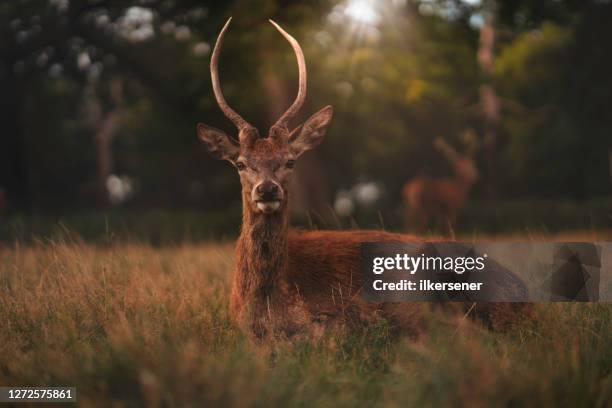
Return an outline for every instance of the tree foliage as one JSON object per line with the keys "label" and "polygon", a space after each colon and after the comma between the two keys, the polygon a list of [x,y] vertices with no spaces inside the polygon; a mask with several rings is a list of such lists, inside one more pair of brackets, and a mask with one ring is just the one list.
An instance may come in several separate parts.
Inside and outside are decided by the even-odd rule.
{"label": "tree foliage", "polygon": [[[221,73],[225,96],[242,115],[265,131],[296,92],[297,71],[291,50],[266,20],[273,17],[298,39],[305,50],[309,69],[309,96],[301,119],[330,103],[336,108],[332,128],[318,154],[330,195],[361,180],[379,181],[385,188],[388,206],[398,206],[400,185],[417,174],[448,175],[450,166],[431,145],[435,137],[443,137],[460,150],[465,132],[482,137],[483,120],[479,108],[479,89],[485,79],[476,61],[479,22],[486,13],[496,14],[496,55],[493,83],[502,100],[501,142],[498,151],[501,170],[496,179],[504,196],[561,196],[582,198],[610,193],[608,154],[612,126],[608,112],[612,89],[612,55],[609,41],[612,4],[599,1],[536,1],[472,2],[436,0],[376,2],[375,16],[360,22],[347,9],[355,0],[292,2],[269,0],[254,2],[149,1],[139,5],[109,0],[24,0],[0,4],[0,101],[3,136],[0,147],[0,188],[6,189],[13,209],[64,209],[93,205],[89,190],[96,177],[93,132],[83,116],[86,86],[94,87],[105,112],[112,108],[110,83],[119,77],[124,85],[121,125],[112,147],[115,173],[128,175],[135,180],[134,206],[196,206],[200,208],[223,208],[239,199],[236,178],[229,166],[208,159],[199,147],[194,128],[198,120],[233,132],[213,100],[208,71],[209,54],[217,32],[229,15],[235,16],[221,56]],[[475,157],[482,166],[482,150]]]}

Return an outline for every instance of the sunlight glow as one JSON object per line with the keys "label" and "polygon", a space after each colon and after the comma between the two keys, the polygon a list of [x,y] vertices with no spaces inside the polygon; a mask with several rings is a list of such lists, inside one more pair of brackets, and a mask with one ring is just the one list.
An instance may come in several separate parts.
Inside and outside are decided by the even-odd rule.
{"label": "sunlight glow", "polygon": [[345,15],[357,23],[372,26],[377,24],[380,20],[380,16],[373,0],[348,0],[343,11]]}
{"label": "sunlight glow", "polygon": [[[339,33],[343,33],[345,44],[353,46],[368,43],[372,44],[377,41],[380,35],[379,27],[386,15],[389,15],[390,9],[398,0],[391,2],[388,0],[344,0],[336,5],[329,14],[328,21],[336,28],[340,29]],[[323,35],[319,35],[319,40],[324,40]]]}

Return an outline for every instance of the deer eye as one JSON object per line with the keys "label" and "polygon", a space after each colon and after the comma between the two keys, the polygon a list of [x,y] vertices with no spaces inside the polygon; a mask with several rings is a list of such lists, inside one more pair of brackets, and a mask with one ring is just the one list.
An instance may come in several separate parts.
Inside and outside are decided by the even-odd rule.
{"label": "deer eye", "polygon": [[239,161],[235,164],[238,171],[242,171],[246,169],[246,165],[243,162]]}
{"label": "deer eye", "polygon": [[290,169],[294,168],[295,162],[295,160],[288,160],[286,164],[286,168]]}

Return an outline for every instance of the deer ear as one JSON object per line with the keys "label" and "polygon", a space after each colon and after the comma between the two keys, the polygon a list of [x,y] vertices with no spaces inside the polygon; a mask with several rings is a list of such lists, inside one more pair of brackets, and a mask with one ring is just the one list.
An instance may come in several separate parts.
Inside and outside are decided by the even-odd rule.
{"label": "deer ear", "polygon": [[231,140],[231,138],[224,132],[220,130],[202,123],[198,123],[197,128],[197,133],[199,138],[203,143],[209,154],[213,157],[217,159],[233,160],[239,156],[239,146]]}
{"label": "deer ear", "polygon": [[298,156],[304,152],[312,149],[319,145],[325,135],[328,126],[332,118],[333,112],[333,107],[329,105],[312,115],[303,125],[299,126],[290,133],[289,140],[290,148],[295,155]]}

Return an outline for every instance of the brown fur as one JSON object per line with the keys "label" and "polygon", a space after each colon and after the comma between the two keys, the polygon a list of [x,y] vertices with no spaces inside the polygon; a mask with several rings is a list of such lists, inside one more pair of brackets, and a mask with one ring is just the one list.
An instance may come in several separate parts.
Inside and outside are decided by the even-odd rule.
{"label": "brown fur", "polygon": [[[325,108],[291,133],[295,137],[289,137],[289,132],[273,133],[266,138],[256,138],[239,146],[230,146],[215,128],[200,127],[200,136],[215,156],[227,158],[238,168],[242,187],[243,217],[241,232],[236,245],[236,264],[232,282],[231,309],[232,316],[245,332],[253,334],[258,338],[273,336],[291,337],[297,334],[321,334],[326,328],[367,323],[383,317],[399,332],[416,337],[423,329],[423,304],[410,302],[398,303],[381,303],[367,302],[361,298],[362,279],[359,270],[360,244],[364,242],[423,242],[416,236],[378,231],[293,231],[289,229],[287,192],[292,172],[287,163],[318,143],[331,116],[331,110]],[[447,304],[442,308],[463,313],[469,309],[495,328],[504,328],[516,321],[522,312],[521,306],[497,304],[468,305]],[[260,198],[256,187],[266,182],[274,182],[278,187],[275,199],[281,203],[277,210],[269,212],[257,208]],[[513,275],[508,277],[510,285],[521,280]]]}
{"label": "brown fur", "polygon": [[473,173],[473,163],[469,158],[460,157],[453,162],[454,176],[446,178],[435,178],[424,176],[419,176],[406,183],[401,191],[406,209],[406,221],[412,224],[415,230],[420,231],[425,229],[431,219],[441,222],[451,230],[454,226],[458,212],[464,205],[476,177]]}
{"label": "brown fur", "polygon": [[238,170],[242,188],[243,215],[241,232],[236,244],[236,263],[232,284],[230,309],[233,317],[245,331],[259,337],[274,335],[290,336],[300,333],[317,333],[331,326],[368,322],[382,316],[399,329],[410,334],[418,334],[421,328],[420,303],[389,304],[365,302],[360,295],[362,283],[358,267],[361,242],[392,241],[419,242],[419,237],[376,231],[313,231],[309,232],[289,231],[287,193],[295,160],[304,152],[315,147],[322,141],[333,114],[331,105],[322,109],[291,131],[288,126],[290,120],[302,106],[306,95],[306,69],[304,56],[298,42],[275,23],[271,22],[289,42],[295,51],[300,73],[298,95],[292,105],[270,129],[266,138],[260,138],[257,130],[229,107],[222,94],[217,72],[217,61],[222,40],[229,25],[230,18],[221,31],[211,57],[211,75],[216,99],[224,113],[237,126],[239,144],[221,130],[200,123],[197,127],[198,136],[213,157],[231,162]]}
{"label": "brown fur", "polygon": [[[392,303],[374,303],[363,300],[361,296],[362,281],[359,269],[360,246],[361,242],[383,242],[388,241],[423,242],[415,236],[378,231],[304,231],[288,230],[285,212],[276,219],[257,219],[247,218],[237,244],[237,260],[232,288],[231,307],[232,314],[243,328],[259,337],[272,332],[290,336],[297,333],[310,333],[321,327],[344,325],[352,326],[371,322],[384,317],[397,332],[414,337],[423,331],[423,304],[414,302]],[[522,304],[489,303],[485,304],[447,304],[442,308],[460,314],[470,309],[472,314],[482,319],[494,329],[505,329],[529,314],[532,306]]]}
{"label": "brown fur", "polygon": [[418,242],[417,238],[411,236],[377,231],[297,231],[288,229],[286,207],[281,213],[270,216],[244,211],[243,225],[236,247],[236,267],[232,286],[231,309],[233,315],[242,327],[260,336],[271,329],[289,335],[310,330],[319,326],[340,325],[371,321],[380,316],[387,317],[403,331],[412,334],[418,334],[420,322],[415,315],[421,307],[417,304],[403,304],[403,316],[392,307],[385,308],[383,304],[369,303],[361,299],[361,276],[359,270],[360,244],[364,242],[381,241],[397,241]]}

